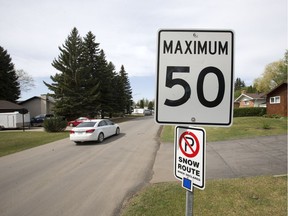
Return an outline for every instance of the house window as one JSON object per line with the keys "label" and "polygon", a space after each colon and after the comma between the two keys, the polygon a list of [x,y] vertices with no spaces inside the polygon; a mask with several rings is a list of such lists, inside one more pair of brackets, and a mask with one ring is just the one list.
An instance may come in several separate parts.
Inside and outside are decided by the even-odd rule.
{"label": "house window", "polygon": [[270,104],[276,104],[280,103],[280,96],[273,96],[275,97],[270,97]]}

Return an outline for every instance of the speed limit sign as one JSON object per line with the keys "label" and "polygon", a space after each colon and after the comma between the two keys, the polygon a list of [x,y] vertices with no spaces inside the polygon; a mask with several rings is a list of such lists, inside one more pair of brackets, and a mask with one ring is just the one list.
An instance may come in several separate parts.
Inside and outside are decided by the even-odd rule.
{"label": "speed limit sign", "polygon": [[160,30],[158,34],[157,80],[156,97],[156,121],[161,124],[184,124],[224,126],[228,126],[232,125],[233,105],[233,57],[234,35],[232,31],[220,30]]}

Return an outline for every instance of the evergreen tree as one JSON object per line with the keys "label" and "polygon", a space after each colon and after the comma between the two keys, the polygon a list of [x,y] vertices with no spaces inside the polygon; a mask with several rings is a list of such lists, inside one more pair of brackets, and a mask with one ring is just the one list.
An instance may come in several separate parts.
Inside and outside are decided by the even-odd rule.
{"label": "evergreen tree", "polygon": [[56,114],[65,116],[69,118],[83,116],[95,117],[96,113],[100,112],[103,119],[107,113],[111,118],[113,113],[114,112],[124,112],[124,110],[130,111],[130,107],[132,103],[132,92],[128,78],[128,76],[123,65],[119,74],[116,74],[115,67],[111,62],[107,62],[104,50],[99,50],[99,43],[95,43],[95,36],[89,31],[83,39],[83,41],[78,33],[78,29],[74,28],[66,40],[63,46],[59,47],[60,53],[57,59],[54,59],[52,65],[60,72],[50,77],[53,82],[52,84],[43,83],[54,93],[50,95],[56,99],[56,103],[54,108]]}
{"label": "evergreen tree", "polygon": [[14,68],[14,65],[10,56],[7,52],[7,50],[5,50],[0,45],[0,84],[1,88],[0,95],[0,100],[7,100],[12,102],[16,102],[17,98],[18,100],[20,96],[20,86],[18,81],[18,77]]}
{"label": "evergreen tree", "polygon": [[95,42],[95,37],[92,33],[91,31],[87,33],[86,37],[83,38],[83,58],[84,64],[83,77],[83,81],[85,84],[86,92],[84,101],[86,110],[87,116],[91,117],[95,117],[99,108],[100,100],[99,101],[100,95],[99,91],[100,87],[100,76],[99,71],[97,71],[98,64],[97,57],[98,57],[100,53],[99,45],[100,44]]}
{"label": "evergreen tree", "polygon": [[140,108],[144,108],[145,104],[145,99],[144,98],[140,100],[139,104]]}
{"label": "evergreen tree", "polygon": [[113,113],[118,112],[119,109],[118,108],[119,106],[117,98],[119,96],[117,96],[119,92],[118,89],[118,81],[117,74],[115,71],[115,67],[113,63],[111,62],[109,62],[107,68],[111,78],[110,94],[108,95],[110,96],[108,101],[106,102],[108,103],[110,108],[109,111],[109,117],[111,118]]}
{"label": "evergreen tree", "polygon": [[119,73],[120,79],[121,84],[122,82],[122,89],[120,89],[120,90],[123,95],[123,108],[126,112],[131,113],[131,107],[133,102],[132,99],[132,89],[130,85],[130,83],[127,72],[125,70],[123,65],[122,65]]}
{"label": "evergreen tree", "polygon": [[112,113],[113,111],[112,100],[113,102],[112,88],[112,84],[114,65],[112,68],[112,65],[107,63],[106,56],[103,49],[102,51],[101,49],[99,57],[98,55],[97,58],[97,66],[96,70],[99,78],[99,95],[100,93],[99,100],[99,109],[101,113],[101,117],[104,118],[106,113]]}
{"label": "evergreen tree", "polygon": [[54,59],[52,66],[60,72],[55,74],[55,76],[49,76],[53,82],[52,84],[48,84],[44,82],[49,89],[55,93],[51,95],[56,99],[56,103],[54,108],[56,114],[63,115],[67,116],[68,118],[77,117],[81,116],[83,107],[84,106],[83,99],[85,99],[85,95],[82,94],[85,92],[83,77],[83,57],[82,55],[83,51],[82,40],[78,33],[78,29],[74,28],[73,29],[63,45],[59,47],[60,53],[58,59]]}
{"label": "evergreen tree", "polygon": [[123,88],[124,89],[123,83],[121,79],[121,77],[119,73],[116,73],[113,79],[113,94],[115,103],[114,110],[115,112],[119,113],[124,114],[124,96],[123,92],[124,92]]}
{"label": "evergreen tree", "polygon": [[240,79],[241,78],[236,78],[235,85],[235,91],[240,90],[244,87],[245,87],[245,82]]}
{"label": "evergreen tree", "polygon": [[149,101],[148,105],[148,109],[153,110],[154,110],[154,101]]}

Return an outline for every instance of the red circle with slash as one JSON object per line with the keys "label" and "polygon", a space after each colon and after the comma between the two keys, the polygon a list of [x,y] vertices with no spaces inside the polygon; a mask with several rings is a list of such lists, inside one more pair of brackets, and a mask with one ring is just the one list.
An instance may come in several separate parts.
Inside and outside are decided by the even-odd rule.
{"label": "red circle with slash", "polygon": [[[179,144],[181,152],[187,157],[191,158],[196,157],[199,151],[200,147],[199,141],[195,134],[189,131],[185,131],[187,132],[182,133],[179,139]],[[184,149],[183,147],[182,143],[183,145],[184,143]],[[191,143],[189,141],[190,139]]]}

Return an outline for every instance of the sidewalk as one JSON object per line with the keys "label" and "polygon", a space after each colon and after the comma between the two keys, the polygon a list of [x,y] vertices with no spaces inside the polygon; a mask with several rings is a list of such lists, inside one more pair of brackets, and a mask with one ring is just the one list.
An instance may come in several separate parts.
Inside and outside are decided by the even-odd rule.
{"label": "sidewalk", "polygon": [[[214,142],[207,143],[206,154],[206,179],[227,178],[235,178],[251,176],[268,175],[276,175],[287,174],[287,135],[279,135],[277,136],[271,136],[257,137],[250,139],[244,139],[224,141]],[[154,183],[172,181],[178,181],[174,176],[173,170],[174,156],[174,143],[161,143],[156,158],[153,169],[154,174],[150,182]]]}

